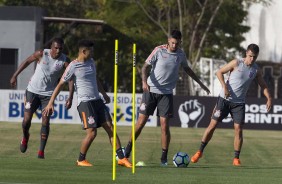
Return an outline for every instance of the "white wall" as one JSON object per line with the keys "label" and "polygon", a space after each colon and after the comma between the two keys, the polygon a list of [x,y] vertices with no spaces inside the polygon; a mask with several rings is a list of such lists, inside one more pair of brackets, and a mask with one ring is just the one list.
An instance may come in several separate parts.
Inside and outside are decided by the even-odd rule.
{"label": "white wall", "polygon": [[[18,62],[18,66],[30,55],[35,51],[35,45],[36,39],[35,41],[36,31],[36,22],[34,21],[20,21],[8,20],[10,21],[4,20],[0,20],[0,48],[12,48],[19,49]],[[30,78],[34,72],[34,64],[32,64],[22,72],[18,77],[18,82],[17,89],[25,89],[27,85]]]}
{"label": "white wall", "polygon": [[282,28],[282,23],[281,19],[282,15],[282,0],[272,0],[271,5],[267,6],[260,4],[252,5],[249,9],[249,14],[248,18],[245,23],[247,25],[251,27],[251,29],[248,33],[244,34],[246,41],[242,42],[242,46],[246,48],[250,43],[257,43],[260,47],[260,54],[258,60],[263,60],[275,62],[282,62],[282,36],[281,32]]}

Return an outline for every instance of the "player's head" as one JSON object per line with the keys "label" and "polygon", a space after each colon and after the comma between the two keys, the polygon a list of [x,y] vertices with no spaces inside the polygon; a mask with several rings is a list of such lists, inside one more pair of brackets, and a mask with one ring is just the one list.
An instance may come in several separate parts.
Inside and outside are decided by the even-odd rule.
{"label": "player's head", "polygon": [[63,49],[64,43],[63,39],[61,38],[55,37],[57,38],[52,39],[51,44],[51,57],[55,59],[59,57],[60,57],[61,54]]}
{"label": "player's head", "polygon": [[253,44],[248,45],[247,50],[248,52],[250,50],[251,51],[255,54],[258,55],[259,53],[259,46],[255,44],[251,43]]}
{"label": "player's head", "polygon": [[83,39],[84,40],[80,40],[78,44],[79,54],[83,56],[86,59],[88,59],[92,57],[93,55],[93,48],[94,44],[93,42],[89,40]]}
{"label": "player's head", "polygon": [[181,43],[182,34],[181,33],[179,30],[172,30],[169,36],[168,37],[168,50],[171,52],[175,52],[178,48]]}
{"label": "player's head", "polygon": [[255,44],[251,44],[249,45],[248,46],[246,52],[245,64],[246,63],[248,65],[250,65],[255,62],[259,54],[259,46]]}

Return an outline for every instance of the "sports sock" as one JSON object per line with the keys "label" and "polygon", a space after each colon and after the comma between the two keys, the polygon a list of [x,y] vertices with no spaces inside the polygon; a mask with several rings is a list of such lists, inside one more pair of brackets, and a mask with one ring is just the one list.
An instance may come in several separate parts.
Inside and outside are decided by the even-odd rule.
{"label": "sports sock", "polygon": [[199,151],[203,152],[205,148],[208,143],[202,142],[201,143],[199,150]]}
{"label": "sports sock", "polygon": [[168,150],[166,149],[162,149],[162,153],[161,160],[163,162],[167,162],[167,156]]}
{"label": "sports sock", "polygon": [[29,130],[31,125],[30,121],[29,123],[26,123],[22,122],[22,125],[23,135],[27,140],[29,137]]}
{"label": "sports sock", "polygon": [[127,159],[130,155],[132,148],[132,142],[130,141],[129,140],[128,144],[125,149],[125,154],[124,154]]}
{"label": "sports sock", "polygon": [[116,150],[116,153],[119,159],[123,159],[124,158],[124,154],[121,147],[120,148]]}
{"label": "sports sock", "polygon": [[40,148],[39,150],[44,152],[45,146],[46,146],[49,134],[50,127],[48,126],[46,126],[42,125],[41,130],[40,136],[41,134]]}
{"label": "sports sock", "polygon": [[78,161],[82,161],[85,160],[86,156],[86,154],[82,154],[81,151],[79,155]]}
{"label": "sports sock", "polygon": [[239,159],[240,153],[240,151],[238,151],[234,150],[234,158],[235,158]]}

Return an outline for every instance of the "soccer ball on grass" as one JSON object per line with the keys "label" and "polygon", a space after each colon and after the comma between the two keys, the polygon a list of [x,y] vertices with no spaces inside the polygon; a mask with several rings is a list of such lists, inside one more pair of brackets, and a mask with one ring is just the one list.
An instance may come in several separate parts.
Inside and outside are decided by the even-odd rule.
{"label": "soccer ball on grass", "polygon": [[174,155],[173,159],[173,163],[175,166],[176,167],[187,167],[190,161],[190,159],[187,153],[183,152],[178,152]]}

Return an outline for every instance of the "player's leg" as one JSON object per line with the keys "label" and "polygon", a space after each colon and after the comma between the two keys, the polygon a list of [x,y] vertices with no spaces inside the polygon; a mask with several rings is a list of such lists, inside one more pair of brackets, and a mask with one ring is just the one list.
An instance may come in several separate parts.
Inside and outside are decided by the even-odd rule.
{"label": "player's leg", "polygon": [[38,152],[38,158],[44,159],[45,157],[44,152],[47,142],[49,136],[50,128],[50,116],[42,116],[42,123],[40,133],[40,146]]}
{"label": "player's leg", "polygon": [[[113,126],[111,117],[107,108],[103,102],[102,100],[98,100],[94,102],[94,107],[97,115],[96,115],[98,126],[102,126],[108,135],[109,139],[111,145],[113,145]],[[117,134],[116,136],[116,151],[119,158],[122,159],[124,158],[124,154],[122,150],[120,140]]]}
{"label": "player's leg", "polygon": [[240,159],[239,158],[243,142],[243,125],[236,123],[234,123],[234,129],[235,133],[234,140],[234,154],[233,165],[237,166],[241,165]]}
{"label": "player's leg", "polygon": [[[143,129],[146,124],[149,117],[148,115],[140,114],[139,112],[139,118],[138,116],[137,123],[135,125],[135,140],[137,140],[137,139],[141,133]],[[131,132],[129,140],[127,145],[125,149],[125,157],[128,158],[129,158],[132,150],[132,132]]]}
{"label": "player's leg", "polygon": [[[42,123],[40,133],[40,144],[38,152],[38,158],[44,159],[45,158],[44,151],[48,140],[50,129],[50,117],[52,114],[47,115],[49,116],[42,116]],[[41,105],[41,109],[43,110],[47,105],[50,99],[50,96],[42,96],[40,95],[39,97]]]}
{"label": "player's leg", "polygon": [[171,94],[158,94],[156,95],[157,103],[157,116],[161,117],[160,118],[161,132],[161,145],[162,149],[161,160],[161,164],[162,166],[166,166],[167,164],[167,157],[170,141],[171,137],[169,125],[169,118],[173,117],[173,95]]}
{"label": "player's leg", "polygon": [[[142,96],[142,98],[139,110],[139,114],[136,125],[135,126],[135,141],[138,138],[147,122],[148,119],[151,114],[152,116],[156,107],[157,103],[155,96],[154,96],[155,94],[148,92],[144,92]],[[129,159],[130,155],[132,148],[132,132],[131,132],[128,143],[125,149],[125,157]]]}
{"label": "player's leg", "polygon": [[20,150],[22,153],[26,152],[28,146],[29,136],[30,138],[29,130],[31,126],[31,122],[33,114],[39,106],[40,103],[39,100],[35,94],[30,92],[26,90],[24,100],[24,117],[22,123],[22,125],[23,137],[20,144]]}
{"label": "player's leg", "polygon": [[161,133],[161,143],[162,151],[161,160],[161,164],[166,165],[167,165],[167,156],[170,142],[171,136],[169,126],[169,118],[165,117],[160,117]]}
{"label": "player's leg", "polygon": [[77,161],[77,165],[80,166],[91,166],[93,165],[86,160],[86,155],[89,148],[97,135],[97,129],[95,128],[87,128],[86,131],[86,135],[84,139],[82,141],[80,149],[80,153]]}
{"label": "player's leg", "polygon": [[217,102],[212,114],[211,120],[208,127],[206,128],[202,138],[201,143],[199,149],[191,158],[191,162],[195,163],[199,162],[198,161],[202,156],[205,148],[209,142],[211,140],[218,123],[219,122],[220,122],[226,117],[227,117],[230,111],[229,108],[229,102],[226,100],[220,97],[218,97]]}
{"label": "player's leg", "polygon": [[23,135],[20,145],[20,151],[23,153],[25,153],[27,149],[28,145],[29,137],[30,137],[29,130],[31,126],[31,122],[33,113],[29,112],[24,112],[24,117],[22,123],[22,127]]}
{"label": "player's leg", "polygon": [[241,104],[232,104],[231,115],[233,119],[234,123],[234,154],[233,165],[236,166],[240,166],[241,164],[241,162],[239,158],[243,142],[243,128],[245,116],[245,104],[243,103]]}
{"label": "player's leg", "polygon": [[[124,166],[130,168],[132,167],[132,165],[124,155],[121,145],[120,140],[118,135],[116,133],[116,153],[119,159],[118,161],[118,165]],[[112,123],[108,121],[108,122],[103,123],[102,126],[104,128],[108,135],[110,140],[111,145],[113,145],[113,127]]]}
{"label": "player's leg", "polygon": [[86,135],[84,139],[82,140],[79,157],[77,161],[77,165],[80,166],[91,166],[93,165],[86,160],[86,155],[89,148],[92,143],[97,135],[97,128],[102,125],[98,123],[100,122],[99,121],[95,107],[95,101],[89,101],[87,102],[80,102],[79,106],[77,108],[78,111],[82,122],[82,128],[86,131]]}

